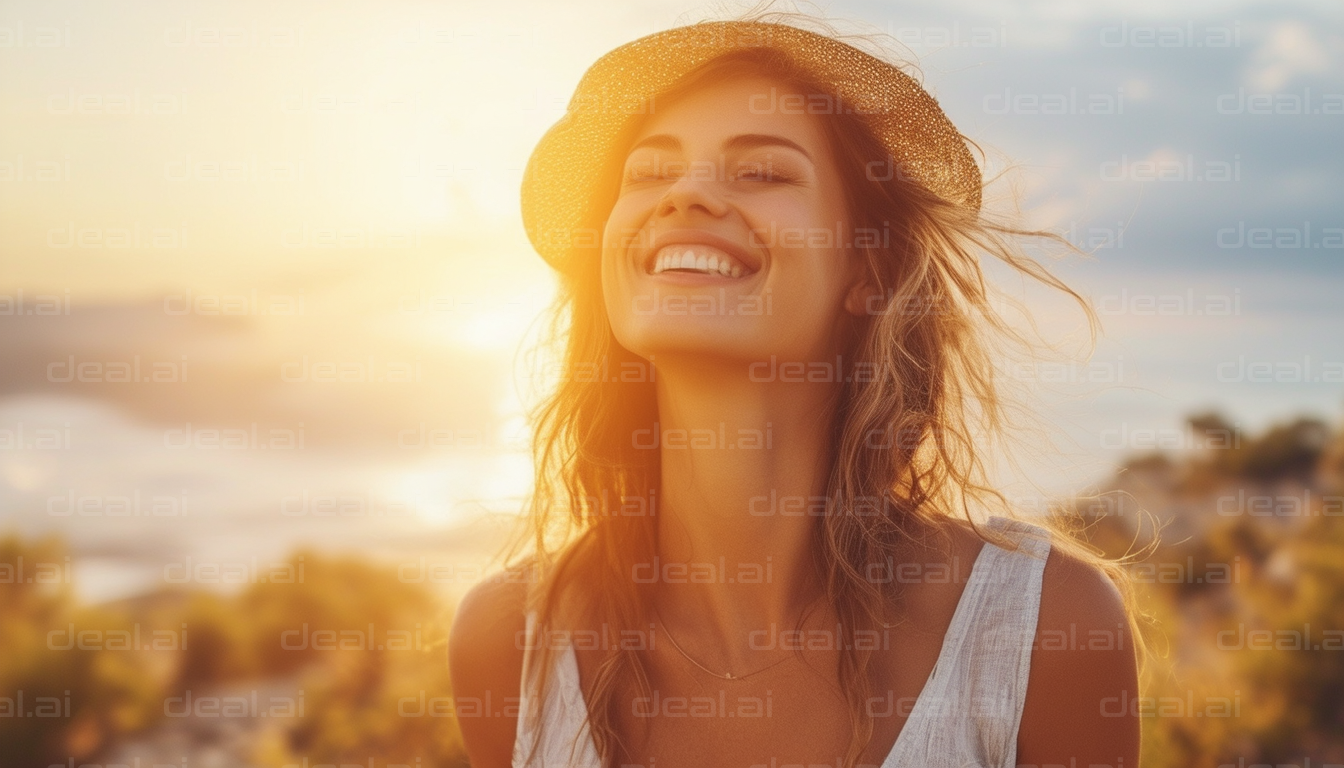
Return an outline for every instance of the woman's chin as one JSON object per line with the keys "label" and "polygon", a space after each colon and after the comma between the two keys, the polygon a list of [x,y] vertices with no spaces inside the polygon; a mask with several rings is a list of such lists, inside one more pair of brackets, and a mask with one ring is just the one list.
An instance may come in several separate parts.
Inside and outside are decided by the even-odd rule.
{"label": "woman's chin", "polygon": [[725,328],[723,324],[708,323],[702,317],[700,321],[686,320],[674,329],[663,325],[629,335],[628,342],[622,339],[622,345],[644,358],[667,363],[685,363],[710,367],[728,366],[745,370],[753,361],[769,358],[771,353],[767,346],[752,341],[743,329]]}

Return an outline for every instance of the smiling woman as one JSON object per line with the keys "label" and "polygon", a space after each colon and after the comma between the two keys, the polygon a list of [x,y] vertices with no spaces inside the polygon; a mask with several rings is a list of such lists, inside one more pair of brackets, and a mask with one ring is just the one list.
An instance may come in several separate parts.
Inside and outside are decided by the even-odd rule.
{"label": "smiling woman", "polygon": [[[980,211],[980,175],[965,143],[929,95],[897,68],[830,36],[761,19],[691,25],[638,40],[599,59],[581,82],[568,114],[538,145],[523,184],[524,219],[535,247],[562,276],[556,326],[565,337],[567,370],[604,374],[565,376],[537,415],[533,553],[471,591],[459,609],[449,646],[460,722],[473,766],[501,766],[909,765],[1134,764],[1138,753],[1137,719],[1111,716],[1104,702],[1137,694],[1137,638],[1125,571],[1086,550],[1050,520],[1021,521],[986,479],[982,456],[1006,409],[988,361],[996,340],[1025,341],[994,309],[978,261],[984,254],[1075,298],[1079,296],[1019,251],[1018,237],[1043,235],[993,224]],[[518,703],[488,713],[481,701]]]}
{"label": "smiling woman", "polygon": [[[666,367],[685,354],[692,368],[705,368],[704,354],[717,353],[738,360],[754,360],[772,354],[788,360],[826,359],[845,282],[853,280],[861,261],[836,257],[843,252],[835,243],[813,246],[818,238],[799,237],[799,245],[780,248],[760,237],[773,224],[784,224],[802,233],[831,233],[847,217],[842,185],[819,121],[811,116],[756,112],[748,106],[753,96],[779,84],[767,78],[742,76],[708,81],[674,101],[666,96],[627,156],[619,194],[605,226],[603,274],[608,315],[618,343],[644,357],[662,354]],[[671,323],[667,312],[634,312],[644,295],[686,296],[688,311]],[[748,306],[750,297],[767,297],[783,311],[757,314],[725,310]],[[703,295],[723,301],[725,312],[689,312],[693,299]]]}

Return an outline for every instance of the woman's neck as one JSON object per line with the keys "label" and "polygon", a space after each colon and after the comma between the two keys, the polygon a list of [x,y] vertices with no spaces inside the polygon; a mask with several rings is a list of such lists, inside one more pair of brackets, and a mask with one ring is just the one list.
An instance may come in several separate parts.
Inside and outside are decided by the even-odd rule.
{"label": "woman's neck", "polygon": [[660,366],[658,385],[658,423],[653,433],[637,436],[635,445],[661,445],[661,482],[658,509],[659,560],[641,576],[657,578],[658,612],[690,638],[713,643],[724,649],[728,659],[751,663],[756,659],[749,653],[751,632],[792,629],[801,613],[824,589],[814,557],[815,531],[825,511],[832,427],[839,388],[838,382],[782,382],[759,371],[706,366]]}

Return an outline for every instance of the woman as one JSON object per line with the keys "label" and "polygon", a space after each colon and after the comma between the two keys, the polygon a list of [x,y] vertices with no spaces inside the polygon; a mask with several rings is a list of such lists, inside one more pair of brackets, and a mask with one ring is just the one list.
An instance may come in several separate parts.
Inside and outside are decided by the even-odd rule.
{"label": "woman", "polygon": [[1131,599],[1121,570],[1040,524],[983,514],[998,497],[983,479],[982,454],[1004,417],[990,363],[993,338],[1018,339],[990,305],[977,258],[983,252],[1083,301],[1013,246],[1015,231],[980,216],[980,174],[964,142],[930,96],[898,69],[831,36],[759,20],[696,24],[644,38],[605,55],[584,75],[566,117],[541,140],[524,177],[523,208],[530,239],[562,277],[557,327],[568,334],[564,372],[537,419],[534,557],[473,589],[458,610],[449,644],[457,714],[473,766],[893,766],[1136,765],[1139,723],[1125,707],[1138,693]]}

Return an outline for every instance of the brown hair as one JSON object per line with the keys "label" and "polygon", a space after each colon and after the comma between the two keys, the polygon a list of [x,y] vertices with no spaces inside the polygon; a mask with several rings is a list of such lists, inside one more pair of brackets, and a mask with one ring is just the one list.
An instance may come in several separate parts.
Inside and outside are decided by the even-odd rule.
{"label": "brown hair", "polygon": [[[899,173],[869,173],[892,160],[860,116],[839,106],[821,120],[843,179],[851,228],[887,233],[875,243],[855,248],[880,293],[880,307],[854,322],[846,358],[868,372],[842,385],[833,430],[827,514],[819,516],[814,547],[826,576],[826,596],[839,615],[842,630],[840,680],[851,711],[852,735],[844,766],[853,766],[873,735],[867,672],[872,652],[853,634],[877,626],[894,596],[891,587],[865,578],[866,564],[886,562],[902,539],[948,516],[966,519],[985,540],[1002,542],[976,524],[986,508],[1015,517],[1011,503],[988,483],[982,453],[1009,424],[1010,408],[992,366],[1001,344],[1033,345],[997,309],[978,260],[983,253],[1078,302],[1095,337],[1096,317],[1087,301],[1022,251],[1017,241],[1025,236],[1068,244],[1052,233],[1017,229],[940,198]],[[635,563],[651,561],[657,550],[655,517],[660,451],[635,449],[629,435],[654,424],[657,402],[648,363],[616,342],[606,313],[600,277],[600,237],[574,247],[552,315],[552,340],[564,342],[563,376],[535,414],[536,487],[529,501],[535,582],[527,608],[538,613],[538,632],[549,631],[562,597],[576,599],[584,613],[614,630],[649,626],[647,587],[628,578]],[[587,702],[590,731],[605,765],[612,765],[624,747],[617,729],[617,682],[627,678],[649,696],[644,650],[612,648],[596,667]],[[808,95],[833,96],[780,50],[757,48],[725,55],[701,66],[654,100],[663,105],[711,80],[761,74]],[[1054,545],[1105,571],[1124,596],[1136,643],[1141,643],[1127,571],[1066,535],[1054,535]],[[601,231],[614,201],[622,153],[605,159],[612,185],[594,194],[587,219],[592,232]],[[553,649],[544,642],[536,649],[543,695]],[[1032,521],[1065,533],[1052,518]]]}

